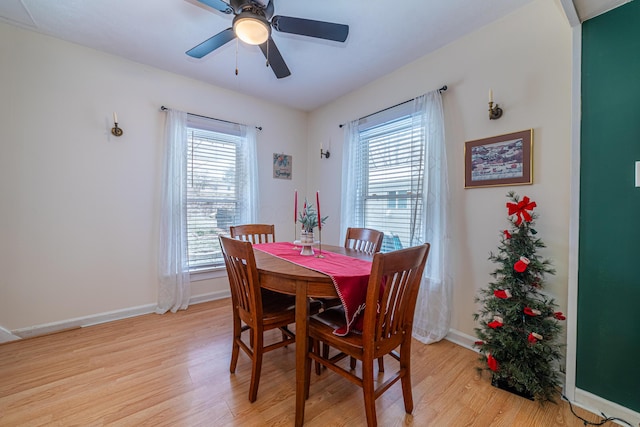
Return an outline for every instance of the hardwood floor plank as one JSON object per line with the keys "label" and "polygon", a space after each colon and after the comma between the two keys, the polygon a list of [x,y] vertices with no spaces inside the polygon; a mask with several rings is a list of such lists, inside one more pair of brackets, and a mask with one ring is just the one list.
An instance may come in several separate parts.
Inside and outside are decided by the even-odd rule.
{"label": "hardwood floor plank", "polygon": [[[229,372],[231,345],[230,300],[221,300],[191,306],[188,310],[166,315],[147,315],[4,344],[0,345],[0,426],[146,426],[293,426],[295,411],[295,344],[265,355],[257,401],[252,404],[247,399],[252,364],[241,354],[235,374]],[[427,346],[414,341],[412,352],[413,416],[405,413],[400,384],[396,384],[376,401],[379,425],[387,426],[583,426],[582,422],[572,415],[566,402],[540,405],[491,386],[488,376],[481,377],[476,371],[477,354],[447,341]],[[312,374],[310,396],[306,404],[305,425],[312,427],[365,425],[362,390],[332,372],[324,371],[320,376]],[[398,367],[395,359],[385,358],[387,375]],[[580,415],[593,422],[600,421],[598,416],[577,408]],[[380,374],[376,381],[383,381],[385,376]],[[278,336],[267,334],[267,340]]]}

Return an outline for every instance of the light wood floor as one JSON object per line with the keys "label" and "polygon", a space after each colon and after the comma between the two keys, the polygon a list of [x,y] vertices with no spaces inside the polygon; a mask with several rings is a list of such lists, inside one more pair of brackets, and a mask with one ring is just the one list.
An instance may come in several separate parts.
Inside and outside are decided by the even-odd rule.
{"label": "light wood floor", "polygon": [[[186,311],[161,316],[153,314],[0,345],[0,426],[143,426],[293,426],[295,402],[294,346],[283,348],[265,355],[257,402],[250,404],[247,399],[250,363],[242,352],[235,375],[229,373],[231,343],[230,300],[222,300],[190,306]],[[480,377],[476,372],[477,356],[474,352],[446,341],[427,346],[414,341],[412,358],[414,407],[413,415],[405,415],[399,382],[376,401],[379,426],[583,426],[582,422],[572,415],[566,402],[541,405],[492,387],[487,376]],[[305,426],[360,426],[366,424],[361,389],[331,372],[324,371],[319,377],[313,373],[309,400],[306,405]],[[577,413],[591,421],[599,421],[599,417],[576,407]],[[396,365],[394,359],[387,358],[384,365],[389,373]]]}

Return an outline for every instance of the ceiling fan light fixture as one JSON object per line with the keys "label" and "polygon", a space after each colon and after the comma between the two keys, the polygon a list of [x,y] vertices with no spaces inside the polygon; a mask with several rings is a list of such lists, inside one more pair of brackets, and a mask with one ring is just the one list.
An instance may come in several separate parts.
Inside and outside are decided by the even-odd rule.
{"label": "ceiling fan light fixture", "polygon": [[265,18],[251,13],[242,12],[236,16],[233,21],[233,29],[237,37],[244,42],[251,45],[260,45],[266,42],[270,35],[270,24]]}

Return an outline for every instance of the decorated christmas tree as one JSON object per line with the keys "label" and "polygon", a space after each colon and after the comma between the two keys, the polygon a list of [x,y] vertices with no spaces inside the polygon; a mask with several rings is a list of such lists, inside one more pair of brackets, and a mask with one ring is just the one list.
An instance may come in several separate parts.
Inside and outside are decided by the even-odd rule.
{"label": "decorated christmas tree", "polygon": [[489,259],[499,266],[490,274],[494,279],[488,286],[480,291],[476,301],[482,304],[482,308],[473,317],[480,325],[475,329],[478,339],[474,345],[480,350],[482,366],[478,370],[491,370],[493,384],[527,397],[542,401],[553,401],[559,391],[560,381],[558,377],[559,368],[558,361],[562,358],[561,345],[557,339],[562,327],[558,321],[566,318],[557,310],[554,300],[543,293],[545,275],[555,273],[550,261],[539,256],[536,250],[546,247],[533,227],[537,214],[533,212],[537,204],[524,196],[521,201],[513,191],[506,195],[511,201],[506,203],[511,228],[502,231],[497,253],[490,252]]}

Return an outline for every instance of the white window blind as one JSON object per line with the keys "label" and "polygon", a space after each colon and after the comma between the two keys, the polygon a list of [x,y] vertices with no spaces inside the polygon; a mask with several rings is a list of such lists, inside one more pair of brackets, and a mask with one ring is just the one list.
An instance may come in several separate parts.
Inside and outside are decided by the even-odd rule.
{"label": "white window blind", "polygon": [[414,127],[412,117],[399,108],[396,112],[403,116],[389,119],[394,111],[385,111],[387,121],[359,130],[358,150],[355,157],[356,195],[357,201],[355,207],[356,222],[365,227],[372,228],[385,232],[382,251],[388,251],[420,244],[419,235],[423,197],[424,151],[422,132],[420,127]]}
{"label": "white window blind", "polygon": [[217,236],[221,233],[228,233],[230,227],[240,218],[242,182],[242,177],[246,176],[245,163],[240,145],[242,141],[239,127],[224,123],[217,124],[213,121],[208,122],[202,118],[189,116],[188,125],[187,181],[187,235],[189,266],[191,271],[205,268],[225,266]]}

